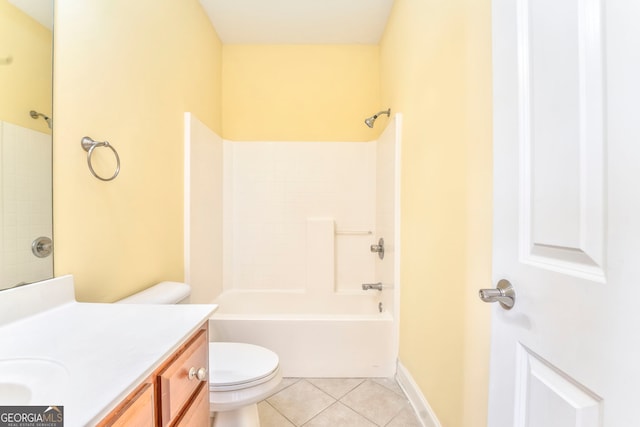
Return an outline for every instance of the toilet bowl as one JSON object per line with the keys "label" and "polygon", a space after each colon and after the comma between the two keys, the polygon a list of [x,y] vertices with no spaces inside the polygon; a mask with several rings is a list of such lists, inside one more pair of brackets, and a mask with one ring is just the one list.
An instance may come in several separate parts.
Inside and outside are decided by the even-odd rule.
{"label": "toilet bowl", "polygon": [[215,413],[214,426],[259,426],[257,403],[270,395],[279,384],[282,378],[278,356],[272,351],[259,346],[241,343],[215,342],[210,344],[210,410]]}
{"label": "toilet bowl", "polygon": [[[257,403],[271,394],[279,384],[282,378],[277,354],[265,348],[251,344],[227,342],[211,342],[209,346],[209,398],[214,427],[259,427]],[[168,304],[187,303],[190,295],[190,286],[184,283],[172,282],[162,282],[147,289],[119,301],[117,303],[144,304]]]}

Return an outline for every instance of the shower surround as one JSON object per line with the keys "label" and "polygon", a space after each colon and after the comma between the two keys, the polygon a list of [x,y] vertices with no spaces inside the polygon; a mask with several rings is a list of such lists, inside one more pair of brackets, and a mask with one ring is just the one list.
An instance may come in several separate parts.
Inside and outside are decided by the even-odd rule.
{"label": "shower surround", "polygon": [[[386,377],[394,374],[397,351],[398,235],[399,142],[401,117],[397,114],[377,142],[225,142],[187,112],[185,119],[185,262],[186,280],[194,289],[192,303],[217,302],[221,307],[211,320],[211,339],[250,342],[270,348],[279,353],[284,375],[310,377],[375,376]],[[381,237],[385,238],[386,253],[383,261],[369,249]],[[364,291],[361,284],[382,282],[385,289]]]}
{"label": "shower surround", "polygon": [[32,242],[39,237],[52,238],[52,221],[51,208],[52,204],[51,179],[52,150],[51,135],[0,120],[0,242],[4,242],[0,248],[0,290],[23,283],[30,283],[53,277],[53,265],[52,256],[38,257],[32,251]]}

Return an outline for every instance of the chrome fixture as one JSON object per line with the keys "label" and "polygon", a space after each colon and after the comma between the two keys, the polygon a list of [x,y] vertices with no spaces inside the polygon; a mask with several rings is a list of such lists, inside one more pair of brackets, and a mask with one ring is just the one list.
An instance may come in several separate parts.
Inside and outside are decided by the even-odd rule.
{"label": "chrome fixture", "polygon": [[52,241],[49,237],[42,236],[35,239],[32,243],[32,252],[35,256],[39,258],[43,258],[47,257],[51,254],[53,250]]}
{"label": "chrome fixture", "polygon": [[382,313],[384,310],[383,303],[381,302],[379,302],[378,307],[379,312]]}
{"label": "chrome fixture", "polygon": [[383,290],[383,286],[381,282],[377,282],[379,283],[367,284],[369,283],[362,284],[362,289],[365,290],[376,290],[381,291]]}
{"label": "chrome fixture", "polygon": [[375,120],[376,120],[380,115],[385,114],[390,117],[390,107],[389,109],[385,111],[381,111],[374,115],[365,119],[364,122],[369,128],[373,128]]}
{"label": "chrome fixture", "polygon": [[479,289],[479,296],[482,301],[491,303],[495,302],[499,302],[502,308],[509,310],[515,305],[515,290],[509,281],[505,279],[501,279],[498,283],[496,289]]}
{"label": "chrome fixture", "polygon": [[29,113],[32,118],[34,119],[38,119],[38,117],[41,117],[46,121],[49,128],[52,129],[52,118],[49,117],[45,115],[34,110],[31,110]]}
{"label": "chrome fixture", "polygon": [[[105,181],[110,181],[114,179],[118,176],[120,169],[120,159],[118,154],[114,147],[107,141],[99,142],[101,141],[96,141],[89,137],[86,136],[82,138],[81,143],[82,148],[87,152],[87,163],[90,171],[93,176],[100,180]],[[92,154],[96,147],[105,147],[110,148],[113,152],[115,156],[116,162],[116,168],[114,173],[111,177],[107,178],[102,177],[97,174],[94,170],[92,164]]]}
{"label": "chrome fixture", "polygon": [[380,238],[377,245],[375,244],[374,244],[370,246],[370,251],[374,253],[378,253],[378,255],[381,260],[384,259],[384,255],[385,251],[384,246],[384,239]]}
{"label": "chrome fixture", "polygon": [[188,379],[191,380],[196,379],[199,381],[204,381],[208,380],[207,370],[208,369],[204,367],[200,367],[198,370],[196,367],[191,367],[188,373]]}

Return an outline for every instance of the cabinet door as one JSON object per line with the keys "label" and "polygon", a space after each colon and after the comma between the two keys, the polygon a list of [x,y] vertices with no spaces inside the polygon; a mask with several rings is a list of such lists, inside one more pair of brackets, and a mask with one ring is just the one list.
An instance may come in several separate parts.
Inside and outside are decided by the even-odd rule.
{"label": "cabinet door", "polygon": [[146,382],[132,393],[113,411],[102,421],[98,425],[98,427],[155,427],[154,387],[151,382]]}
{"label": "cabinet door", "polygon": [[203,382],[200,387],[200,388],[190,406],[175,425],[179,427],[208,426],[210,422],[210,408],[208,386]]}
{"label": "cabinet door", "polygon": [[[207,330],[203,329],[198,332],[192,340],[176,352],[177,357],[170,361],[158,374],[158,382],[161,405],[160,420],[160,425],[166,426],[174,422],[177,418],[190,404],[199,386],[204,385],[208,391],[208,349]],[[196,377],[190,376],[189,372],[193,369],[197,370],[204,368],[207,376],[201,380]]]}

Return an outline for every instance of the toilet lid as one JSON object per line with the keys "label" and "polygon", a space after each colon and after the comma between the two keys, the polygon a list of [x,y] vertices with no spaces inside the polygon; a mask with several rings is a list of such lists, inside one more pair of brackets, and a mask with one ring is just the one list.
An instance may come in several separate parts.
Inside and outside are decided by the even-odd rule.
{"label": "toilet lid", "polygon": [[256,381],[269,376],[278,369],[279,361],[277,354],[272,351],[262,347],[254,345],[242,343],[214,342],[210,344],[209,353],[210,387],[219,387],[239,385]]}

